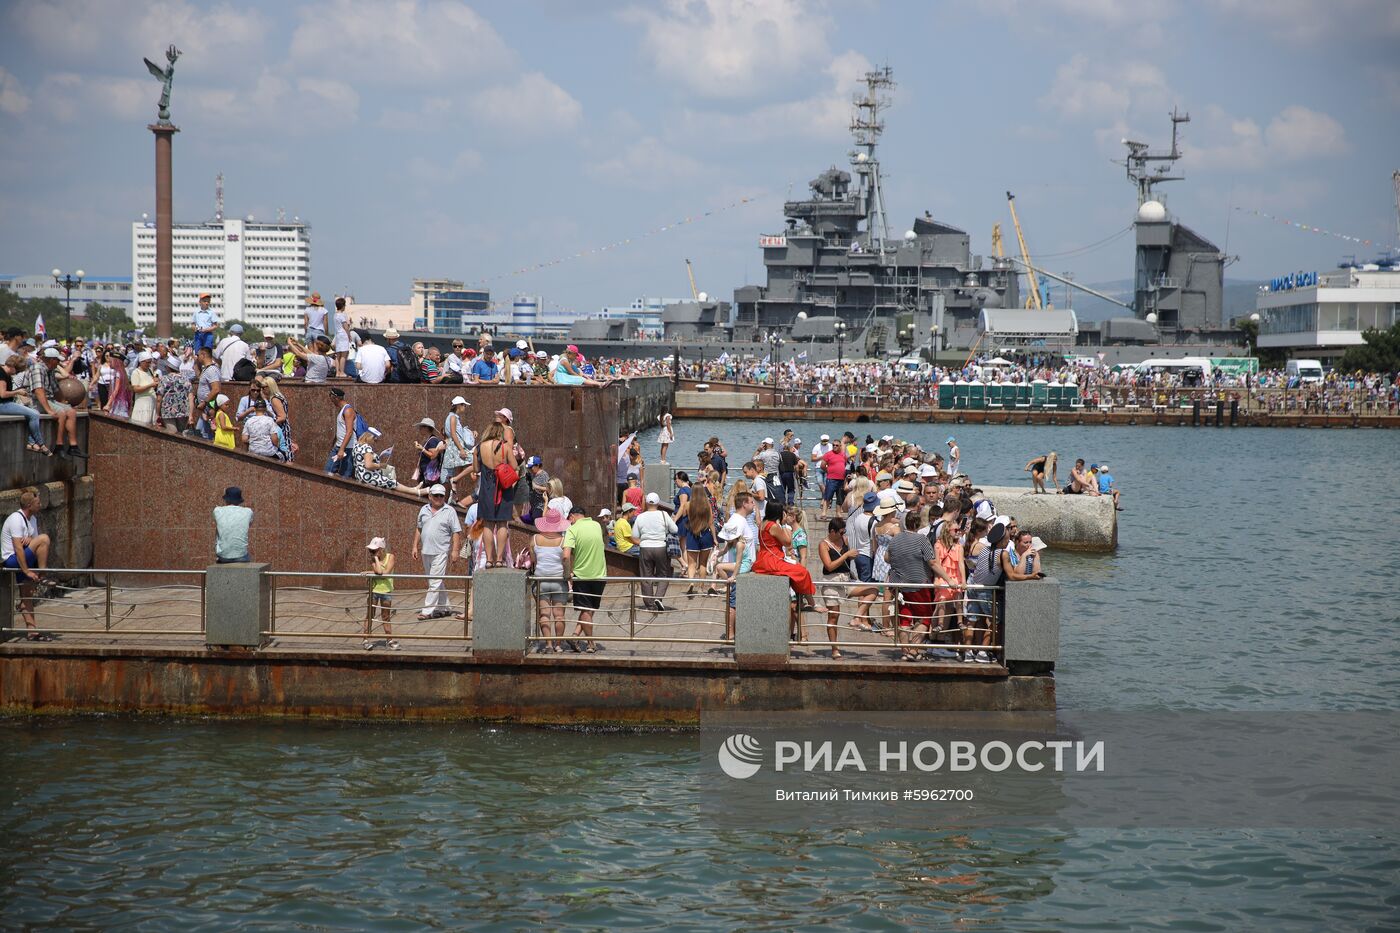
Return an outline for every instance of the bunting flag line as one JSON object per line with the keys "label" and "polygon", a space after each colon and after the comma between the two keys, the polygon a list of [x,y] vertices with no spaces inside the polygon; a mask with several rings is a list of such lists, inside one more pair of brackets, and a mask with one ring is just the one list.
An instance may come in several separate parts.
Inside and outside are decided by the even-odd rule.
{"label": "bunting flag line", "polygon": [[1365,246],[1380,246],[1388,248],[1374,240],[1350,235],[1333,231],[1314,225],[1294,221],[1260,210],[1243,208],[1236,205],[1235,210],[1242,213],[1264,218],[1273,222],[1289,226],[1307,232],[1330,236],[1341,240]]}
{"label": "bunting flag line", "polygon": [[763,195],[738,199],[726,205],[688,215],[674,222],[650,229],[629,237],[567,255],[526,265],[508,272],[504,272],[478,280],[482,284],[526,274],[613,250],[663,234],[680,227],[686,226],[755,202]]}

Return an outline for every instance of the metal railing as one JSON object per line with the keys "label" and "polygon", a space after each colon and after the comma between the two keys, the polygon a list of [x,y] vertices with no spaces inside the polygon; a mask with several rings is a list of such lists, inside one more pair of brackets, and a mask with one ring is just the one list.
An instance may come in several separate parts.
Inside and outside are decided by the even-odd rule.
{"label": "metal railing", "polygon": [[[968,585],[953,587],[942,584],[904,584],[817,579],[813,613],[798,616],[793,647],[864,650],[890,648],[901,658],[1004,664],[1003,587]],[[841,617],[850,611],[847,629],[868,634],[866,638],[841,637]],[[826,629],[826,640],[805,638],[811,627]]]}
{"label": "metal railing", "polygon": [[[393,573],[394,589],[386,603],[373,592],[374,579],[365,573],[321,573],[305,571],[267,571],[270,592],[269,627],[260,634],[267,639],[363,639],[373,647],[398,641],[453,642],[465,645],[471,642],[472,577],[468,575],[441,575]],[[405,590],[401,584],[408,581],[440,582],[437,607],[429,617],[424,615],[430,585]],[[329,580],[344,580],[347,584],[336,589],[315,584]],[[386,632],[383,617],[387,611],[390,630]]]}
{"label": "metal railing", "polygon": [[193,570],[100,569],[47,568],[38,572],[43,583],[34,583],[15,570],[11,594],[11,625],[0,629],[4,634],[19,633],[48,640],[56,636],[75,635],[147,636],[151,635],[202,636],[205,632],[205,572]]}
{"label": "metal railing", "polygon": [[[591,581],[605,584],[591,623],[579,623],[575,612],[573,633],[568,632],[570,610],[578,593],[562,577],[530,577],[530,594],[535,607],[529,650],[539,654],[581,649],[569,643],[583,642],[586,646],[622,642],[640,645],[733,645],[725,636],[727,610],[734,581],[720,578],[652,577],[604,577]],[[546,623],[564,628],[564,633],[544,629]],[[699,589],[689,596],[679,588]]]}

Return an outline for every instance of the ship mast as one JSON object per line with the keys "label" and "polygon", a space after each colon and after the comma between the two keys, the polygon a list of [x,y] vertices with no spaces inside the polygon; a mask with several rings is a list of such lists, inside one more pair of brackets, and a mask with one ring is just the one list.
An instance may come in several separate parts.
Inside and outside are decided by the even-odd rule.
{"label": "ship mast", "polygon": [[1151,153],[1148,144],[1124,138],[1121,142],[1128,148],[1128,156],[1120,163],[1126,167],[1127,178],[1137,186],[1139,207],[1148,200],[1162,200],[1153,192],[1153,186],[1159,182],[1183,180],[1184,176],[1169,174],[1173,163],[1183,157],[1179,147],[1178,130],[1180,125],[1191,121],[1189,113],[1180,114],[1175,107],[1170,115],[1172,123],[1172,143],[1170,152]]}
{"label": "ship mast", "polygon": [[865,95],[854,99],[854,112],[849,126],[857,149],[851,153],[851,163],[860,181],[859,190],[866,206],[866,229],[870,247],[884,254],[889,234],[880,181],[879,164],[874,152],[883,129],[881,111],[890,105],[889,98],[880,96],[880,91],[895,88],[890,66],[880,69],[868,72],[863,76],[867,87]]}

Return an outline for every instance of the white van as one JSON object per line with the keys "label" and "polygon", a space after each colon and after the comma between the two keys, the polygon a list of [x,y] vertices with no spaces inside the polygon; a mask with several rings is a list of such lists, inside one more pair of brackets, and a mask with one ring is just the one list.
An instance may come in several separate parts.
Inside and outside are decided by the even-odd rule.
{"label": "white van", "polygon": [[1324,376],[1323,368],[1318,360],[1298,359],[1286,361],[1286,376],[1291,381],[1296,378],[1300,384],[1314,384],[1323,382]]}
{"label": "white van", "polygon": [[1211,361],[1207,358],[1184,357],[1179,359],[1149,359],[1136,364],[1135,369],[1139,375],[1170,373],[1178,376],[1184,386],[1197,386],[1208,385],[1213,368]]}

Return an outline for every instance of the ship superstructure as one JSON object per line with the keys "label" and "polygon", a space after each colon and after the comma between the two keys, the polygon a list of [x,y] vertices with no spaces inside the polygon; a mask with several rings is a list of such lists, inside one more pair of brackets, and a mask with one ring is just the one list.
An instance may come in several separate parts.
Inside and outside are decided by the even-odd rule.
{"label": "ship superstructure", "polygon": [[839,332],[853,351],[879,354],[929,345],[937,336],[946,347],[969,346],[976,340],[978,313],[985,308],[1020,308],[1017,274],[1009,260],[972,255],[968,232],[923,213],[902,236],[890,237],[877,148],[894,82],[889,67],[865,74],[865,92],[856,98],[850,127],[855,144],[849,155],[850,171],[833,166],[810,181],[810,198],[784,203],[785,229],[759,237],[768,283],[736,288],[728,326],[733,339],[760,341],[777,333],[805,343],[832,341]]}

